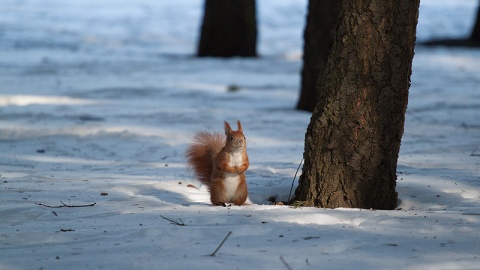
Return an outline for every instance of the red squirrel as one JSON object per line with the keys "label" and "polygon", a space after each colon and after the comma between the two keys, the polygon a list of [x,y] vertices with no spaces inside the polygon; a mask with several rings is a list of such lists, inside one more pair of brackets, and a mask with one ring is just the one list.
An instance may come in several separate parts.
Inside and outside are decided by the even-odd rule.
{"label": "red squirrel", "polygon": [[248,196],[245,173],[249,166],[248,156],[246,150],[246,141],[240,121],[237,121],[238,131],[233,131],[229,123],[225,121],[224,124],[225,137],[218,132],[212,133],[202,131],[195,134],[194,141],[187,149],[186,153],[187,161],[187,165],[193,169],[194,174],[200,181],[208,187],[211,202],[214,206],[225,205],[229,203],[236,205],[243,205]]}

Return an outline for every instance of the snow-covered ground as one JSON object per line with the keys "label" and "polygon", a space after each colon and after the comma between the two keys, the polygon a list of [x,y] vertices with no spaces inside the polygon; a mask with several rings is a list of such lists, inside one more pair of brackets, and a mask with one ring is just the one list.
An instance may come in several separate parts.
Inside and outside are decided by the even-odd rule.
{"label": "snow-covered ground", "polygon": [[[294,174],[302,157],[304,136],[310,114],[293,110],[298,94],[306,0],[259,0],[260,59],[199,59],[192,57],[198,36],[203,0],[156,1],[80,0],[2,0],[0,4],[0,242],[0,269],[387,269],[480,269],[480,50],[416,47],[406,126],[399,160],[397,189],[401,203],[395,211],[299,208],[269,205],[267,199],[273,196],[281,201],[288,197]],[[221,130],[223,120],[233,121],[242,120],[247,139],[251,166],[247,174],[251,200],[255,205],[227,208],[210,206],[208,193],[186,168],[183,153],[195,130]],[[422,0],[418,30],[418,41],[433,37],[469,35],[477,0]],[[231,235],[214,257],[210,256],[230,230]]]}

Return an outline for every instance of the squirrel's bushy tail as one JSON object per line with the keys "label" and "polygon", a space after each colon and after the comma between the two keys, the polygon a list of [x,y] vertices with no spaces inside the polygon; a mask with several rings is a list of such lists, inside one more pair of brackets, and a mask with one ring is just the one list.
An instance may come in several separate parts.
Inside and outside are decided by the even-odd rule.
{"label": "squirrel's bushy tail", "polygon": [[197,177],[199,181],[208,186],[210,186],[210,180],[212,173],[214,160],[217,155],[221,150],[225,144],[225,139],[223,135],[219,133],[211,133],[203,131],[196,133],[192,144],[187,148],[186,153],[187,161],[187,165],[192,168],[195,176]]}

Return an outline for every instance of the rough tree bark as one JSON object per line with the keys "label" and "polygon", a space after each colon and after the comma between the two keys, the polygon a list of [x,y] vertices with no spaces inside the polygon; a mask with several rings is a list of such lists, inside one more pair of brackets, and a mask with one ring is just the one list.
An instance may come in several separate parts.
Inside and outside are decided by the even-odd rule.
{"label": "rough tree bark", "polygon": [[396,179],[396,169],[399,150],[404,128],[405,114],[407,105],[419,7],[419,0],[399,0],[395,1],[373,0],[343,0],[337,26],[336,38],[321,82],[326,92],[326,100],[319,99],[316,106],[306,133],[304,157],[305,163],[295,195],[296,202],[304,205],[330,208],[343,207],[385,209],[392,209],[397,206]]}
{"label": "rough tree bark", "polygon": [[300,96],[297,105],[297,109],[313,112],[318,98],[323,93],[322,89],[317,89],[317,81],[320,75],[323,71],[325,67],[334,41],[336,24],[340,8],[341,1],[327,1],[309,0],[307,20],[304,35],[303,67],[301,75],[301,83]]}
{"label": "rough tree bark", "polygon": [[257,56],[256,49],[257,36],[256,13],[256,7],[255,0],[206,0],[200,38],[198,48],[197,55],[201,57],[205,56],[220,57],[232,57],[236,56],[245,57],[253,57]]}

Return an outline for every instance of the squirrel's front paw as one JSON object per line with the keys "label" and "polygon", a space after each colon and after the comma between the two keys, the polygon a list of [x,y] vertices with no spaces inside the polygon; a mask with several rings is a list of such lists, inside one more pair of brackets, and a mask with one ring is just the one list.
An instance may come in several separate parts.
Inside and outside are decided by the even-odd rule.
{"label": "squirrel's front paw", "polygon": [[221,202],[217,202],[215,205],[215,206],[219,206],[228,207],[234,205],[230,203]]}

